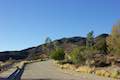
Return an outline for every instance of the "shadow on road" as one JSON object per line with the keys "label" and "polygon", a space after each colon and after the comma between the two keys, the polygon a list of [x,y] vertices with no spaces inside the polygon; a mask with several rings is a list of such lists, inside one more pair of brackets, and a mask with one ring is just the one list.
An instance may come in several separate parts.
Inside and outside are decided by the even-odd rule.
{"label": "shadow on road", "polygon": [[24,71],[25,65],[23,65],[21,69],[19,68],[16,69],[9,77],[5,78],[0,78],[0,80],[21,80],[21,77]]}
{"label": "shadow on road", "polygon": [[0,80],[5,80],[7,78],[0,78]]}

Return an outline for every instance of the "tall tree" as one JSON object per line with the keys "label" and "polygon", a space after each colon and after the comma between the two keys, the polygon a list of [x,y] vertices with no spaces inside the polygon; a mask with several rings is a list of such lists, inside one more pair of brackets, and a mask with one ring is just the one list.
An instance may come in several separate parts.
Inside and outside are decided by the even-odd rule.
{"label": "tall tree", "polygon": [[95,32],[92,31],[87,34],[86,47],[92,47],[94,43],[94,37],[93,33]]}
{"label": "tall tree", "polygon": [[45,40],[45,44],[50,44],[52,41],[50,37],[47,37]]}
{"label": "tall tree", "polygon": [[107,39],[108,51],[114,55],[120,56],[120,23],[119,23],[115,25],[114,25],[112,29],[112,31],[110,35]]}
{"label": "tall tree", "polygon": [[51,49],[52,41],[50,37],[48,37],[45,39],[45,43],[42,47],[44,53],[45,52],[49,53]]}

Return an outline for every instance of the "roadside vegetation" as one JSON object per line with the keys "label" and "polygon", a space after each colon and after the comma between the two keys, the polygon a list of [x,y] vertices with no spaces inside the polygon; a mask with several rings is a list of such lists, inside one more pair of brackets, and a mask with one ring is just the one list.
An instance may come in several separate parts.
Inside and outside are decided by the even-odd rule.
{"label": "roadside vegetation", "polygon": [[[117,24],[113,26],[111,34],[106,38],[97,38],[97,40],[95,40],[94,36],[94,32],[92,31],[87,34],[86,39],[86,45],[82,46],[77,46],[72,48],[71,51],[66,53],[65,49],[63,48],[54,48],[49,54],[51,59],[57,60],[58,65],[63,69],[68,69],[73,70],[78,72],[82,72],[95,74],[101,76],[111,77],[114,78],[119,78],[120,80],[120,66],[119,68],[120,60],[120,23]],[[119,69],[115,68],[118,67]]]}
{"label": "roadside vegetation", "polygon": [[51,56],[49,57],[55,60],[64,60],[65,58],[65,54],[63,49],[62,48],[59,48],[55,49],[53,52],[52,50],[49,56]]}
{"label": "roadside vegetation", "polygon": [[16,61],[14,61],[10,59],[8,60],[10,61],[3,61],[5,62],[0,61],[0,73],[1,73],[11,68],[15,62]]}

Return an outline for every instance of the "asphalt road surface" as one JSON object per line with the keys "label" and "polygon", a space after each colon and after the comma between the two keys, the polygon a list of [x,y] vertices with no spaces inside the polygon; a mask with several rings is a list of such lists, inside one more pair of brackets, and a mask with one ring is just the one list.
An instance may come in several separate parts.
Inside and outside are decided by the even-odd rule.
{"label": "asphalt road surface", "polygon": [[70,72],[65,73],[64,71],[60,70],[61,69],[57,67],[52,60],[47,60],[49,61],[38,62],[30,64],[27,65],[22,76],[22,80],[113,80],[113,79],[102,77],[97,76],[93,74],[89,74],[77,73],[77,72],[73,74],[74,73]]}

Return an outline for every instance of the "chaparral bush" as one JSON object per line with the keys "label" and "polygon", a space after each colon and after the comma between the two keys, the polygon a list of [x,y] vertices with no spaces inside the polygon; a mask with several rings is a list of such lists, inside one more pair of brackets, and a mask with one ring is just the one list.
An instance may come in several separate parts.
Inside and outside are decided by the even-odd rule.
{"label": "chaparral bush", "polygon": [[64,60],[65,54],[63,49],[62,48],[58,48],[54,50],[50,53],[50,58],[54,59],[55,60]]}

